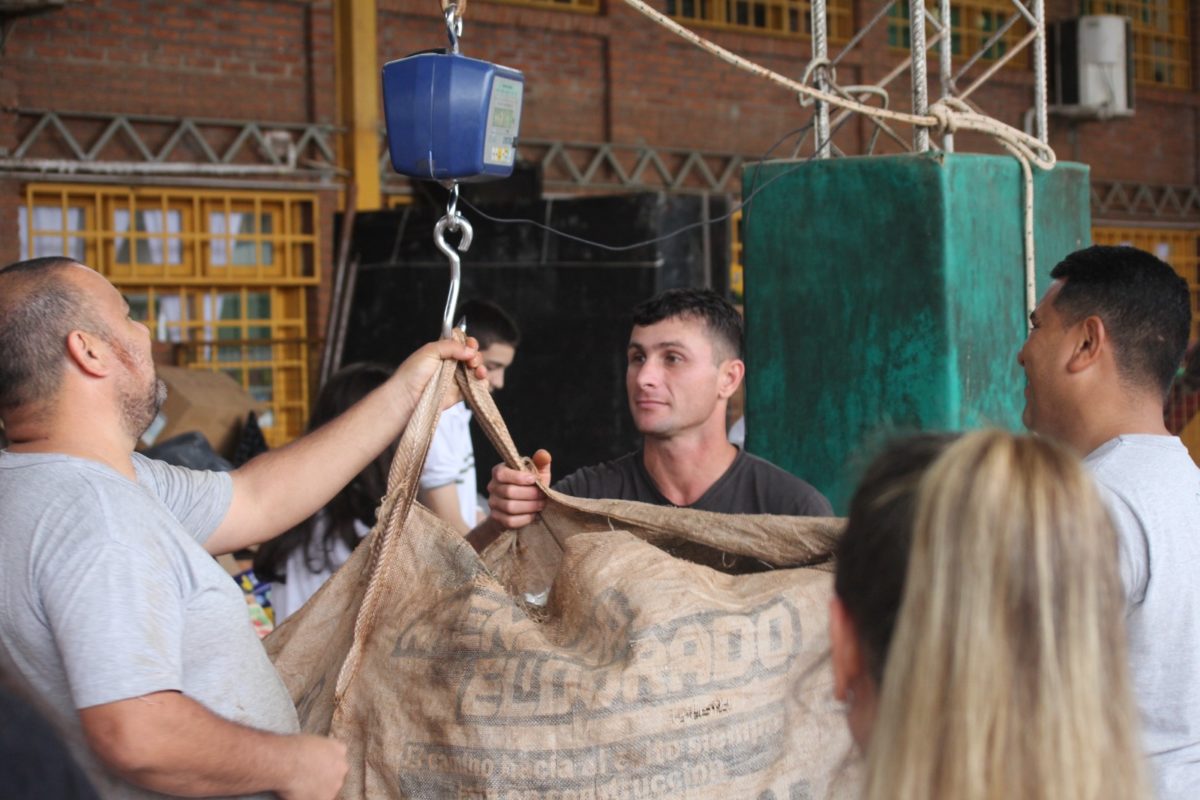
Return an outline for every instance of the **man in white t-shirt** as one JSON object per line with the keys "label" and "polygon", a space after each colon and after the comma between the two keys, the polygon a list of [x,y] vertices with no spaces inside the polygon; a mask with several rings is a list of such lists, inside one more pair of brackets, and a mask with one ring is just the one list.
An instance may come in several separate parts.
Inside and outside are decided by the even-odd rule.
{"label": "man in white t-shirt", "polygon": [[1179,438],[1169,434],[1164,422],[1164,399],[1184,353],[1191,325],[1190,295],[1186,282],[1160,259],[1132,247],[1094,247],[1072,253],[1051,271],[1052,283],[1031,317],[1031,331],[1017,358],[1026,375],[1024,422],[1032,431],[1062,440],[1083,458],[1102,489],[1118,532],[1120,569],[1126,594],[1126,616],[1131,674],[1143,724],[1143,738],[1161,800],[1192,800],[1200,796],[1200,579],[1200,471]]}
{"label": "man in white t-shirt", "polygon": [[[469,428],[472,412],[463,401],[442,412],[420,479],[419,501],[464,535],[485,516],[480,512],[473,449]],[[506,369],[512,364],[520,338],[520,332],[514,320],[499,306],[483,300],[471,300],[462,305],[458,318],[465,321],[467,333],[477,340],[487,373],[490,392],[504,388]]]}

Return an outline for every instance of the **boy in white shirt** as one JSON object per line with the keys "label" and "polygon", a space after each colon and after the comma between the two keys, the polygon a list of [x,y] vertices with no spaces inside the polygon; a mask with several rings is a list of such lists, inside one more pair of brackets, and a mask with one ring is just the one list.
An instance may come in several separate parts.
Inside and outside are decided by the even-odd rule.
{"label": "boy in white shirt", "polygon": [[[469,428],[472,412],[463,401],[442,412],[420,479],[419,501],[465,536],[485,516],[480,512],[473,449]],[[471,300],[462,305],[458,318],[465,321],[467,333],[477,339],[488,377],[489,389],[494,392],[504,387],[506,369],[513,362],[520,339],[520,332],[514,320],[499,306],[484,300]]]}

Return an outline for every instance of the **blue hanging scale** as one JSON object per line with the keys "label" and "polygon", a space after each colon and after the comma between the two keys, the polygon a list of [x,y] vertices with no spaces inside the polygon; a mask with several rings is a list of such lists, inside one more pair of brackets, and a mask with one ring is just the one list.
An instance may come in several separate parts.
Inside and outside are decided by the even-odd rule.
{"label": "blue hanging scale", "polygon": [[462,19],[458,5],[451,3],[444,10],[450,45],[448,50],[417,53],[385,64],[382,74],[384,107],[389,151],[394,170],[410,178],[440,181],[451,189],[447,211],[434,228],[435,243],[451,262],[451,286],[443,318],[442,337],[450,337],[460,282],[460,256],[444,240],[445,231],[462,232],[457,250],[466,252],[472,240],[472,227],[457,210],[458,182],[481,182],[510,176],[514,166],[524,83],[522,72],[459,54]]}

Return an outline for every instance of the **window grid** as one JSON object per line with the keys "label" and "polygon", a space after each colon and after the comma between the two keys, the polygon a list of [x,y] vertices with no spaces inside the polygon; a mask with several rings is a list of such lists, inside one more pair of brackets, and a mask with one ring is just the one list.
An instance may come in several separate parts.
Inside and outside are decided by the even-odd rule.
{"label": "window grid", "polygon": [[[1097,244],[1110,245],[1130,245],[1154,254],[1172,266],[1188,284],[1192,299],[1192,321],[1191,344],[1200,341],[1200,231],[1112,227],[1097,227],[1092,230],[1093,241]],[[1182,390],[1182,386],[1172,387],[1165,413],[1168,429],[1180,436],[1194,460],[1200,463],[1200,412],[1200,399],[1193,393]]]}
{"label": "window grid", "polygon": [[[950,5],[952,54],[957,57],[969,58],[981,50],[983,46],[1012,16],[1021,14],[1009,0],[960,0]],[[893,50],[911,50],[911,37],[908,0],[899,0],[889,12],[888,29],[888,43]],[[1018,44],[1029,31],[1028,20],[1021,19],[1008,30],[1001,39],[981,56],[982,61],[996,61]],[[1028,67],[1030,63],[1028,48],[1014,56],[1005,66]],[[936,20],[939,12],[938,2],[928,0],[925,5]],[[929,51],[930,58],[936,58],[936,46]],[[932,36],[932,31],[927,29],[927,36]]]}
{"label": "window grid", "polygon": [[501,4],[561,10],[595,14],[599,12],[599,0],[492,0]]}
{"label": "window grid", "polygon": [[1081,0],[1081,14],[1113,14],[1128,17],[1131,22],[1135,79],[1140,83],[1186,89],[1191,87],[1191,43],[1188,0]]}
{"label": "window grid", "polygon": [[313,270],[316,247],[314,195],[32,184],[26,189],[22,247],[27,257],[65,252],[107,276],[129,300],[134,317],[148,324],[155,339],[175,345],[178,363],[190,368],[227,372],[256,399],[269,404],[271,414],[261,422],[267,443],[276,448],[301,434],[307,421],[311,342],[307,338],[307,287],[318,282]]}
{"label": "window grid", "polygon": [[[811,3],[806,0],[666,0],[666,13],[677,20],[695,23],[710,27],[742,31],[760,32],[789,37],[811,37]],[[829,42],[847,42],[853,34],[852,6],[850,0],[830,0],[827,4]]]}
{"label": "window grid", "polygon": [[309,342],[305,339],[306,305],[303,287],[167,287],[120,285],[121,290],[130,304],[134,318],[148,325],[156,339],[174,344],[179,361],[190,368],[225,372],[258,401],[271,405],[271,417],[261,421],[266,440],[274,448],[302,434],[307,416],[308,354]]}
{"label": "window grid", "polygon": [[[84,261],[115,281],[133,280],[142,283],[316,284],[316,235],[312,225],[314,196],[303,194],[197,191],[146,188],[33,185],[27,190],[26,211],[30,224],[27,250],[32,254],[36,239],[62,238],[64,252],[82,256]],[[87,216],[83,230],[38,227],[33,210],[35,206],[83,210]],[[236,218],[254,220],[253,231],[231,231],[228,226],[213,232],[213,220]],[[169,218],[178,218],[181,230],[176,232],[157,222],[158,230],[139,230],[139,222]],[[254,255],[250,261],[239,263],[221,255],[238,246]],[[263,218],[271,219],[269,232],[260,224]],[[130,220],[123,229],[116,224],[121,218]],[[140,256],[149,252],[153,257],[144,263]]]}

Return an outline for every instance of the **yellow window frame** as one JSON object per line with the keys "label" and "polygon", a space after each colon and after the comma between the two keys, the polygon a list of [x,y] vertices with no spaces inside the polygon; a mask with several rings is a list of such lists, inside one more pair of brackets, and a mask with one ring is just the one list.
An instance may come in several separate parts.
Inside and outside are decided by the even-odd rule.
{"label": "yellow window frame", "polygon": [[[26,258],[39,254],[34,248],[60,238],[64,251],[106,275],[131,301],[135,317],[147,323],[156,339],[172,346],[175,362],[190,368],[226,372],[271,409],[262,429],[269,445],[279,446],[302,434],[308,418],[310,370],[314,342],[308,339],[308,293],[319,280],[316,269],[318,207],[316,195],[302,193],[193,190],[170,187],[133,187],[30,183],[25,191]],[[177,215],[179,230],[139,231],[138,211],[158,211],[161,228],[169,213]],[[61,208],[57,228],[37,227],[38,209]],[[228,222],[232,214],[250,215],[253,230],[233,232]],[[234,243],[254,256],[243,263],[230,263]],[[225,216],[224,230],[214,231],[211,223],[213,214]],[[126,231],[116,224],[119,214],[126,214]]]}
{"label": "yellow window frame", "polygon": [[1130,18],[1133,38],[1133,55],[1135,79],[1138,83],[1184,89],[1191,89],[1191,48],[1190,11],[1187,0],[1081,0],[1081,14],[1113,14]]}
{"label": "yellow window frame", "polygon": [[[135,281],[139,283],[208,283],[316,285],[319,281],[317,265],[316,198],[312,193],[228,191],[163,187],[134,187],[57,184],[30,184],[26,189],[27,219],[34,220],[34,206],[88,209],[84,231],[60,232],[65,244],[68,239],[83,239],[85,263],[116,281]],[[252,265],[214,266],[213,241],[263,242],[270,240],[274,259],[269,263],[259,258]],[[216,234],[209,230],[209,214],[220,212],[268,214],[276,227],[271,234]],[[158,263],[119,259],[119,245],[128,239],[133,256],[138,249],[131,243],[178,240],[183,254],[179,264],[170,264],[169,247],[161,247]],[[143,211],[179,212],[183,230],[179,233],[138,231],[133,221],[135,213]],[[118,212],[130,213],[130,230],[119,230],[114,221]],[[31,229],[27,244],[31,255],[35,236],[45,237],[55,231]]]}
{"label": "yellow window frame", "polygon": [[[666,14],[679,21],[707,27],[745,32],[760,33],[792,38],[811,38],[811,3],[807,0],[666,0]],[[853,8],[850,0],[829,0],[827,7],[829,41],[837,43],[849,41],[853,34]]]}
{"label": "yellow window frame", "polygon": [[[196,229],[194,210],[188,203],[163,195],[158,196],[106,194],[101,196],[101,219],[111,222],[110,229],[103,232],[101,249],[109,265],[109,277],[114,280],[130,278],[148,270],[155,270],[160,277],[176,280],[184,280],[196,273],[193,249],[183,245],[183,232]],[[148,214],[157,214],[159,225],[169,224],[159,231],[148,231],[144,225]],[[116,220],[119,215],[125,215],[127,228],[119,232]],[[178,219],[178,231],[170,230],[169,221]],[[153,257],[156,249],[160,257]],[[143,260],[143,252],[150,256]]]}
{"label": "yellow window frame", "polygon": [[600,10],[599,0],[490,0],[501,4],[539,8],[593,14],[598,14]]}
{"label": "yellow window frame", "polygon": [[[174,360],[190,368],[226,373],[256,399],[269,405],[271,416],[260,422],[269,445],[278,446],[303,434],[307,418],[311,344],[306,337],[307,298],[303,286],[185,286],[173,287],[122,285],[121,289],[133,311],[134,318],[147,324],[157,340],[171,343]],[[164,306],[172,306],[171,311],[164,313]]]}
{"label": "yellow window frame", "polygon": [[[1007,22],[1009,17],[1021,14],[1009,0],[957,0],[950,4],[951,20],[952,52],[955,57],[970,58]],[[899,0],[888,13],[888,47],[895,51],[907,51],[911,49],[909,10],[909,0]],[[1018,44],[1030,30],[1027,20],[1022,19],[1012,26],[999,41],[981,56],[982,61],[996,61]],[[1014,56],[1005,66],[1028,68],[1030,63],[1028,48]],[[927,0],[925,6],[936,19],[939,13],[938,3]],[[936,47],[930,50],[930,57],[936,57]],[[932,38],[933,31],[927,29],[927,38]]]}

